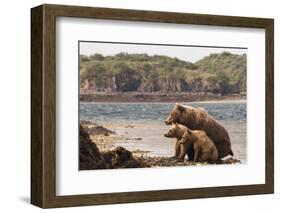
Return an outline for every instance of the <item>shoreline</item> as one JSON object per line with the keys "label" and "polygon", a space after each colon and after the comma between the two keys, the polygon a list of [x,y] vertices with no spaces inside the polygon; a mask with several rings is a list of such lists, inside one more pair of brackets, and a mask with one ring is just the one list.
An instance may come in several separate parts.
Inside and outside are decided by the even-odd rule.
{"label": "shoreline", "polygon": [[120,102],[125,103],[136,103],[151,102],[155,103],[168,102],[212,102],[223,101],[242,100],[246,100],[246,94],[239,94],[221,95],[217,94],[195,93],[175,93],[171,94],[147,93],[129,93],[107,93],[85,94],[80,94],[80,99],[79,97],[80,102],[89,102],[120,103]]}
{"label": "shoreline", "polygon": [[[149,155],[149,151],[141,149],[136,149],[132,150],[120,145],[115,146],[118,140],[123,139],[127,139],[121,134],[119,134],[113,130],[89,121],[82,121],[80,125],[80,148],[79,155],[83,161],[80,161],[79,166],[80,170],[111,169],[134,168],[156,168],[188,166],[204,166],[229,164],[241,164],[241,161],[233,158],[228,158],[228,159],[219,161],[213,164],[210,164],[206,162],[194,162],[187,159],[183,161],[178,161],[170,157],[160,156],[153,156]],[[135,141],[137,138],[132,138],[126,138],[134,141],[133,143],[140,143]],[[131,126],[127,126],[124,128],[136,128]],[[81,133],[81,127],[83,131]]]}
{"label": "shoreline", "polygon": [[[181,166],[179,165],[191,166],[195,164],[186,158],[184,162],[175,162],[169,158],[173,156],[174,140],[169,138],[162,138],[160,144],[155,144],[155,146],[150,142],[156,141],[151,134],[152,138],[150,138],[145,135],[141,135],[138,131],[142,129],[147,130],[147,125],[143,124],[138,125],[136,123],[128,125],[129,124],[113,123],[108,124],[102,123],[97,124],[95,122],[83,120],[85,121],[80,121],[80,123],[88,134],[92,142],[96,144],[97,147],[101,153],[105,154],[109,152],[114,152],[119,146],[129,151],[134,158],[143,162],[151,167]],[[223,164],[229,164],[242,163],[244,160],[233,158],[222,160]],[[151,130],[156,134],[153,134],[161,136],[155,130]],[[162,129],[160,127],[160,132],[163,132],[166,127]],[[195,163],[196,164],[203,165],[200,163]]]}
{"label": "shoreline", "polygon": [[106,101],[99,101],[101,102],[93,101],[89,102],[85,101],[81,102],[80,100],[80,103],[97,104],[140,104],[144,103],[157,104],[174,103],[184,104],[188,103],[195,104],[206,103],[204,104],[222,103],[247,103],[247,99],[223,99],[221,100],[214,100],[196,101],[182,101],[182,100],[175,102],[170,101],[170,102],[165,101],[153,102],[138,101],[132,102],[126,102],[118,101],[114,102]]}

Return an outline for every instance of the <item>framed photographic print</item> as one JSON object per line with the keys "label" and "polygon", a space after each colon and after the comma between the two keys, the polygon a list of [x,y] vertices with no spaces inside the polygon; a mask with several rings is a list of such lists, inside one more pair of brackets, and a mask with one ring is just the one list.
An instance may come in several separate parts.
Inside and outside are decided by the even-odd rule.
{"label": "framed photographic print", "polygon": [[31,123],[31,203],[42,208],[185,199],[274,193],[274,46],[273,19],[192,14],[58,5],[42,5],[31,9],[31,108],[32,112]]}

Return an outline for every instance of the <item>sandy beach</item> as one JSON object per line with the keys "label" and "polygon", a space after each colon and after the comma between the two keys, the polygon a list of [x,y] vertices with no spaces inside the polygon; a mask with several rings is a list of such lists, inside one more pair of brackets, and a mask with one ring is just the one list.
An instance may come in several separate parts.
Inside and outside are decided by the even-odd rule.
{"label": "sandy beach", "polygon": [[[119,148],[125,149],[128,155],[138,160],[147,167],[178,166],[188,166],[195,164],[187,160],[187,155],[183,164],[170,159],[174,154],[174,149],[175,139],[168,138],[164,137],[165,132],[170,128],[163,122],[175,104],[166,102],[156,103],[102,103],[84,102],[80,104],[80,122],[86,130],[92,142],[95,143],[100,152],[106,155],[115,156]],[[222,125],[225,127],[229,134],[235,159],[242,163],[247,163],[247,136],[246,132],[247,116],[247,105],[246,100],[225,100],[223,101],[206,101],[202,102],[182,103],[196,107],[202,107]],[[229,160],[231,156],[227,156],[221,163],[237,163],[236,160],[224,161],[227,159]],[[202,165],[200,162],[195,165]],[[121,159],[119,155],[118,159]]]}
{"label": "sandy beach", "polygon": [[[101,152],[109,151],[121,146],[130,151],[135,157],[142,158],[148,160],[155,161],[155,158],[163,158],[160,160],[174,156],[174,147],[175,139],[172,139],[164,137],[164,133],[166,132],[169,127],[164,124],[157,121],[146,122],[142,122],[138,121],[128,123],[120,122],[109,122],[105,121],[98,124],[91,124],[85,125],[89,128],[94,128],[98,126],[100,129],[104,128],[112,131],[112,133],[100,132],[103,134],[90,134],[90,138],[95,142]],[[243,141],[240,140],[244,135],[243,128],[240,124],[240,127],[230,123],[224,123],[225,127],[230,130],[230,135],[232,139],[232,144],[235,157],[243,162],[246,162],[246,152]],[[186,162],[188,163],[184,165],[190,165],[190,162]]]}

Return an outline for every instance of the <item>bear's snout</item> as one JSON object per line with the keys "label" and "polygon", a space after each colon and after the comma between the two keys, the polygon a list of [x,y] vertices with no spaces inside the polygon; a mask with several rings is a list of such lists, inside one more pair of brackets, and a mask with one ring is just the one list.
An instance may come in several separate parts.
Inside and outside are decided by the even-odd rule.
{"label": "bear's snout", "polygon": [[164,136],[170,138],[171,136],[171,134],[167,133],[165,133]]}
{"label": "bear's snout", "polygon": [[168,125],[172,124],[172,119],[166,119],[165,122],[166,125]]}

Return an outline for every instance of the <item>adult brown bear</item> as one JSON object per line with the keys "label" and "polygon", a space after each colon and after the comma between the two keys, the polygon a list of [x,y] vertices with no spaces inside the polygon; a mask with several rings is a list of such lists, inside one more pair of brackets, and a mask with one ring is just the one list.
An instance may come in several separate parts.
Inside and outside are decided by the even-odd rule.
{"label": "adult brown bear", "polygon": [[[170,113],[170,114],[165,121],[166,125],[170,125],[173,123],[178,123],[182,124],[186,126],[192,130],[204,130],[207,134],[210,139],[214,142],[218,152],[219,159],[220,159],[229,155],[233,155],[231,148],[231,144],[229,135],[225,128],[202,108],[196,108],[189,106],[184,106],[177,104],[176,105]],[[189,151],[192,152],[192,150]]]}

